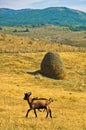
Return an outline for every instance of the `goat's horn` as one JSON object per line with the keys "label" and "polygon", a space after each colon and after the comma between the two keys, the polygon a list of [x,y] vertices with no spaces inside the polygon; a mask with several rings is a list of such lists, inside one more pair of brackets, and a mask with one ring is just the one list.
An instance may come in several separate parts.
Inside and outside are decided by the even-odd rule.
{"label": "goat's horn", "polygon": [[33,94],[30,92],[28,92],[28,94]]}

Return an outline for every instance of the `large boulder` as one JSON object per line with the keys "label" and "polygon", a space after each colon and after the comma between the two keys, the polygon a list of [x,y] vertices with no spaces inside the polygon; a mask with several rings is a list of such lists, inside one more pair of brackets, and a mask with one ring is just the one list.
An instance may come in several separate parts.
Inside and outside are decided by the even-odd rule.
{"label": "large boulder", "polygon": [[64,79],[66,75],[65,73],[65,69],[63,63],[63,62],[58,53],[49,52],[46,54],[45,55],[41,63],[41,73],[46,76],[51,78],[58,79]]}

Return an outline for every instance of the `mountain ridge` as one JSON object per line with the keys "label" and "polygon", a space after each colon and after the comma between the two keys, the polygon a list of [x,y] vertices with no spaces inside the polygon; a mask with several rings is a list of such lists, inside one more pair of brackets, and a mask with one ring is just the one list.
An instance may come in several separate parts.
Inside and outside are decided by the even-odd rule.
{"label": "mountain ridge", "polygon": [[13,26],[28,25],[45,24],[59,25],[63,26],[67,25],[65,26],[78,25],[85,25],[86,27],[86,13],[81,11],[72,9],[65,7],[48,7],[50,8],[40,9],[21,9],[17,10],[6,8],[1,8],[0,11],[0,26]]}

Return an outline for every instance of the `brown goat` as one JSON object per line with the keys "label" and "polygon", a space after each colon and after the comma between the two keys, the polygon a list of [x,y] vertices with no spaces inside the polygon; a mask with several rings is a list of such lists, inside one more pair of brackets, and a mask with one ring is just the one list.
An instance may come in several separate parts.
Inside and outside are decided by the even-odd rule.
{"label": "brown goat", "polygon": [[43,109],[46,110],[47,114],[46,117],[47,119],[49,113],[51,118],[52,118],[52,115],[51,110],[49,106],[49,105],[52,101],[51,97],[50,99],[42,98],[31,98],[31,94],[33,93],[29,92],[27,93],[25,93],[24,100],[28,100],[27,101],[30,107],[27,111],[26,116],[27,117],[28,117],[28,113],[32,110],[34,110],[35,117],[37,117],[36,109],[41,110],[39,109]]}

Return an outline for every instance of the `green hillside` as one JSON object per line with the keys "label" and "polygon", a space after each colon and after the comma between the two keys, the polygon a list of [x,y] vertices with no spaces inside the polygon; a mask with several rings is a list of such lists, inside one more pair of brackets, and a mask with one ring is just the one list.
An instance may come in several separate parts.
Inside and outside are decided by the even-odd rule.
{"label": "green hillside", "polygon": [[40,9],[27,9],[15,10],[3,8],[0,9],[0,26],[11,26],[28,25],[45,24],[62,25],[69,25],[67,26],[74,25],[82,25],[80,26],[86,25],[86,13],[79,11],[71,9],[64,7],[50,7],[52,8]]}

